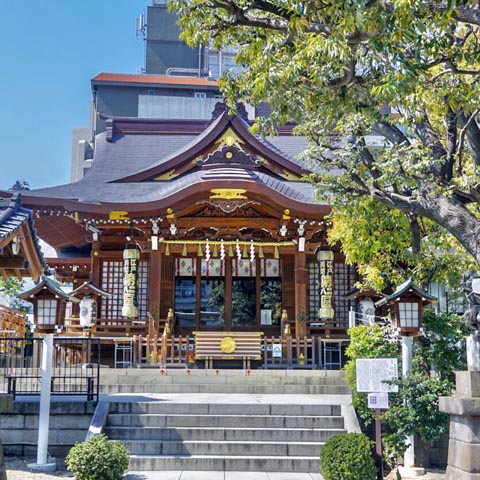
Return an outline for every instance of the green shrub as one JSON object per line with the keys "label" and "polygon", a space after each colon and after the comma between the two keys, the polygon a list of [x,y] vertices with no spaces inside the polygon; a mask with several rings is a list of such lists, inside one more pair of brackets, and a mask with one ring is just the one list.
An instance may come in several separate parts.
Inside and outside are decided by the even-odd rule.
{"label": "green shrub", "polygon": [[323,476],[325,480],[376,480],[377,474],[373,453],[373,449],[374,443],[364,435],[359,433],[347,433],[334,436],[327,440],[320,452],[320,465]]}
{"label": "green shrub", "polygon": [[65,460],[67,467],[74,475],[77,480],[120,480],[128,467],[129,457],[128,451],[120,441],[109,441],[106,435],[102,434],[92,437],[84,442],[75,444],[70,450]]}

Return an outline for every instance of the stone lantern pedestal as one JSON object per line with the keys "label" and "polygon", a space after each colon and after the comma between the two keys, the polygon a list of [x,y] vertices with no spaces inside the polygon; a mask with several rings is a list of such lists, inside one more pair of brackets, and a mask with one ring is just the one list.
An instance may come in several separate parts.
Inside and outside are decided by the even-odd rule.
{"label": "stone lantern pedestal", "polygon": [[448,466],[446,472],[446,480],[480,480],[480,371],[464,371],[456,373],[456,394],[451,397],[441,397],[439,403],[440,411],[450,414],[450,424],[448,458]]}

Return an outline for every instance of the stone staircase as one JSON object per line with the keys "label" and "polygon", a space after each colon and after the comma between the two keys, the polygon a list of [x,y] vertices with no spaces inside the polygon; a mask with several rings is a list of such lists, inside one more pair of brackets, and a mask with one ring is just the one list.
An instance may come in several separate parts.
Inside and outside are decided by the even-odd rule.
{"label": "stone staircase", "polygon": [[[350,430],[359,430],[351,408],[348,388],[344,385],[342,372],[324,371],[305,372],[279,371],[268,372],[222,371],[217,374],[204,370],[194,373],[177,372],[157,375],[158,382],[154,381],[153,373],[140,375],[130,372],[126,373],[129,383],[103,383],[103,389],[119,394],[111,396],[104,431],[111,440],[121,440],[130,452],[130,471],[198,470],[204,471],[319,472],[319,453],[323,444],[330,436]],[[121,391],[131,393],[136,392],[134,397],[128,398]],[[126,380],[120,372],[119,380]]]}
{"label": "stone staircase", "polygon": [[259,394],[303,394],[326,395],[343,395],[352,393],[344,381],[344,372],[336,370],[229,370],[181,369],[116,369],[114,370],[102,370],[100,380],[100,393],[107,394],[179,393],[188,394],[192,393]]}
{"label": "stone staircase", "polygon": [[117,403],[111,404],[105,431],[109,438],[122,441],[130,453],[130,470],[202,470],[306,472],[319,472],[318,456],[322,445],[331,436],[345,431],[340,405],[252,404],[180,404],[155,402],[151,403]]}

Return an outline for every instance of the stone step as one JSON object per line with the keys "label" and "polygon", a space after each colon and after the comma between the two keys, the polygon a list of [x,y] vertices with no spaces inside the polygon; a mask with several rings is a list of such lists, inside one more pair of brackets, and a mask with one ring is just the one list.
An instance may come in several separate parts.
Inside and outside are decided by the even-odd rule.
{"label": "stone step", "polygon": [[141,375],[121,375],[113,373],[109,374],[102,374],[100,378],[100,384],[105,386],[108,385],[127,384],[131,385],[146,384],[170,385],[175,384],[234,385],[341,385],[345,385],[344,376],[302,376],[298,377],[290,376],[271,376],[245,375],[247,374],[230,376],[222,375],[195,375],[184,373],[180,375],[162,375],[158,372],[154,374],[148,373]]}
{"label": "stone step", "polygon": [[131,455],[130,458],[129,470],[136,471],[161,471],[166,470],[177,471],[181,470],[208,471],[242,471],[265,472],[294,472],[319,473],[319,460],[318,455],[312,456],[277,456],[273,457],[269,456],[236,456],[236,457],[216,455],[186,455],[170,456],[148,455]]}
{"label": "stone step", "polygon": [[154,401],[148,402],[111,402],[109,410],[110,414],[122,413],[127,414],[196,414],[211,415],[232,414],[232,409],[235,414],[242,415],[304,415],[327,416],[341,416],[341,409],[340,405],[334,405],[326,403],[296,404],[290,403],[286,404],[250,403],[241,403],[236,396],[237,403],[232,406],[232,403],[181,403]]}
{"label": "stone step", "polygon": [[163,455],[167,456],[190,455],[229,456],[258,456],[269,457],[302,456],[318,456],[323,443],[319,442],[291,442],[235,441],[161,441],[163,442],[143,440],[141,441],[123,440],[122,442],[131,455]]}
{"label": "stone step", "polygon": [[100,393],[107,394],[126,393],[133,394],[156,393],[195,393],[256,394],[301,394],[324,395],[346,395],[351,393],[351,389],[345,385],[253,385],[249,384],[245,385],[207,384],[196,383],[176,384],[140,383],[138,384],[100,384]]}
{"label": "stone step", "polygon": [[306,429],[296,428],[291,428],[287,429],[281,428],[239,428],[211,427],[207,429],[200,427],[190,427],[162,428],[152,427],[134,428],[122,426],[120,427],[107,427],[104,431],[109,438],[123,441],[142,440],[181,441],[179,440],[192,441],[198,440],[205,441],[271,441],[275,442],[279,441],[288,442],[324,442],[333,435],[345,433],[344,428],[310,428]]}
{"label": "stone step", "polygon": [[109,414],[107,426],[150,427],[199,427],[210,428],[215,427],[248,428],[343,428],[343,418],[331,416],[295,416],[273,415],[206,415],[184,414],[126,414]]}

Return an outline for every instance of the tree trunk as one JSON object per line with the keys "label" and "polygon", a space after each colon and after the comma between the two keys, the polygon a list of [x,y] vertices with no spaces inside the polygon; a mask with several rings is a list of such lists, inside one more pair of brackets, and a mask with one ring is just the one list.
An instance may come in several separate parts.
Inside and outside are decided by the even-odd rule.
{"label": "tree trunk", "polygon": [[437,193],[428,185],[424,185],[416,198],[409,198],[379,190],[373,188],[370,193],[372,197],[391,208],[400,210],[406,213],[412,213],[416,215],[430,219],[450,232],[465,248],[473,257],[480,266],[480,219],[475,216],[464,204],[452,197],[448,197]]}

